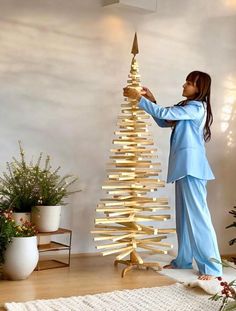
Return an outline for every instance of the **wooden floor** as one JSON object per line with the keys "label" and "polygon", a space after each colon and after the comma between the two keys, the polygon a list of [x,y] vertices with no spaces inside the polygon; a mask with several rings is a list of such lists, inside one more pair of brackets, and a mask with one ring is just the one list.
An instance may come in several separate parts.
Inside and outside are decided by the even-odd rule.
{"label": "wooden floor", "polygon": [[63,268],[39,271],[35,271],[27,280],[19,281],[10,281],[0,280],[0,310],[5,310],[2,305],[6,302],[16,301],[24,301],[38,299],[45,299],[63,297],[74,296],[104,292],[115,290],[130,289],[136,288],[160,286],[173,284],[176,281],[161,275],[156,272],[151,270],[147,271],[143,270],[132,271],[127,274],[125,278],[121,278],[121,272],[124,266],[120,265],[118,267],[114,267],[113,262],[113,257],[87,256],[89,257],[72,257],[70,268]]}

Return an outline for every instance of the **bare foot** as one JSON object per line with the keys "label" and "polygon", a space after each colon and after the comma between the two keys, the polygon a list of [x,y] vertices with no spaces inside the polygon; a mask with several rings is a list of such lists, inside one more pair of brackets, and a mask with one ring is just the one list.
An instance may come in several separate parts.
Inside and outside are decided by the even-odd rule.
{"label": "bare foot", "polygon": [[170,264],[163,266],[163,269],[175,269],[175,267]]}
{"label": "bare foot", "polygon": [[201,275],[197,278],[200,280],[211,280],[217,278],[215,276],[211,275]]}

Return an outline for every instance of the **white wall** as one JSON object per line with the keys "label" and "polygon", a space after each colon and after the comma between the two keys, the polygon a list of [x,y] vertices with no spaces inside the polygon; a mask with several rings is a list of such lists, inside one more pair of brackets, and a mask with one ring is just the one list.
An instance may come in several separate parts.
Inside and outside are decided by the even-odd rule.
{"label": "white wall", "polygon": [[[158,1],[157,13],[145,15],[132,11],[113,10],[101,7],[101,0],[42,0],[38,1],[26,0],[0,0],[0,147],[0,170],[5,169],[5,162],[18,152],[17,140],[21,139],[28,155],[36,155],[41,151],[52,155],[52,164],[62,166],[62,173],[72,173],[81,177],[79,186],[83,191],[71,198],[68,208],[63,211],[62,226],[73,228],[73,252],[94,252],[95,248],[90,231],[93,227],[96,205],[104,194],[100,189],[105,178],[105,170],[122,98],[122,87],[126,84],[131,58],[130,52],[134,31],[138,31],[140,53],[138,57],[143,84],[151,88],[157,96],[159,103],[165,106],[174,104],[181,99],[182,85],[188,72],[196,69],[209,72],[213,78],[212,101],[215,120],[212,129],[213,134],[212,141],[207,146],[209,159],[217,179],[209,184],[209,206],[217,233],[222,253],[232,253],[236,250],[228,246],[228,239],[235,237],[235,229],[225,230],[225,226],[234,220],[228,212],[236,202],[234,177],[236,173],[235,148],[236,62],[235,54],[236,50],[236,5],[234,0],[200,0]],[[169,130],[163,130],[154,125],[152,129],[158,147],[163,169],[162,177],[166,178],[169,141]],[[168,195],[173,211],[174,207],[173,185],[168,185],[161,193]],[[173,221],[164,225],[173,226]]]}

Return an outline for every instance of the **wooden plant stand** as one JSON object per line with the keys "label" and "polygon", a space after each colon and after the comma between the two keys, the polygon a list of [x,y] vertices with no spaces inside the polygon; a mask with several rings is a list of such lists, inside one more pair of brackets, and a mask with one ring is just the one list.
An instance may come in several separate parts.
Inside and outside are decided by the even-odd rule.
{"label": "wooden plant stand", "polygon": [[70,266],[71,253],[72,231],[68,229],[60,228],[56,231],[52,232],[43,232],[45,233],[40,232],[36,235],[39,236],[48,236],[63,235],[67,235],[69,240],[68,244],[61,243],[54,241],[50,241],[50,243],[46,244],[38,245],[39,254],[48,252],[59,251],[63,251],[61,250],[67,251],[67,262],[62,261],[58,259],[39,259],[39,261],[35,269],[37,271],[50,269],[68,267]]}

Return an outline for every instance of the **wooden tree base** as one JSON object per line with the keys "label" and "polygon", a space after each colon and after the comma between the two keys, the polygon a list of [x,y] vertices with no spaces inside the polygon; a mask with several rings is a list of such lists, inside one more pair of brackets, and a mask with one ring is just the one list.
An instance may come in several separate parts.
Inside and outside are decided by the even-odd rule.
{"label": "wooden tree base", "polygon": [[162,270],[162,269],[159,263],[152,263],[154,262],[146,263],[133,262],[130,260],[115,260],[114,263],[115,267],[116,266],[119,264],[123,264],[129,266],[122,270],[122,275],[121,273],[122,279],[126,274],[126,273],[134,269],[144,269],[148,270],[151,269],[155,271],[159,271]]}

